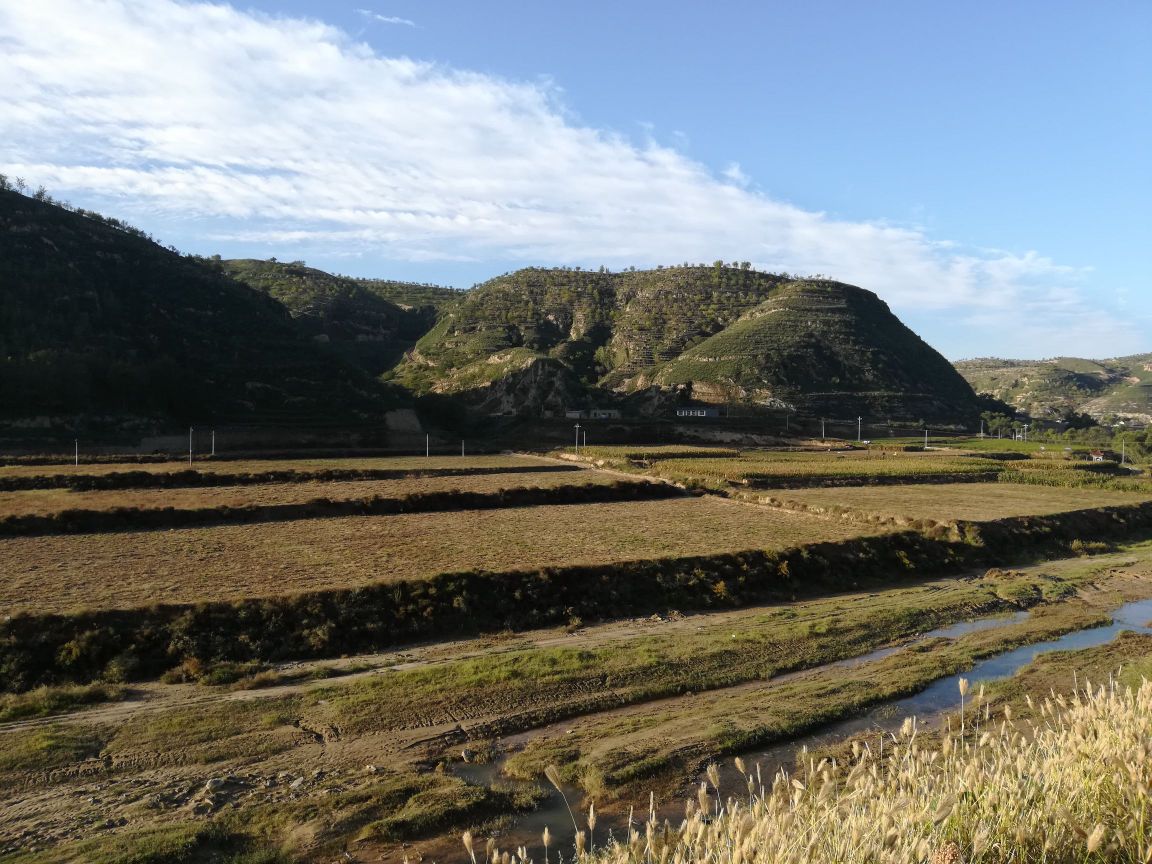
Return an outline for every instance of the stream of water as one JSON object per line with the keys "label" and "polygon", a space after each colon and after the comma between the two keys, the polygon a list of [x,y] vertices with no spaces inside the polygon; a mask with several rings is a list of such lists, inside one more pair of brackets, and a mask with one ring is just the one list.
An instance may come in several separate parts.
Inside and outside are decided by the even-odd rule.
{"label": "stream of water", "polygon": [[[766,782],[781,768],[792,769],[801,750],[822,748],[864,732],[891,732],[900,728],[906,718],[914,716],[925,722],[940,714],[960,707],[959,678],[967,678],[975,688],[981,682],[1009,676],[1042,654],[1058,651],[1086,649],[1108,643],[1124,630],[1152,634],[1152,598],[1125,604],[1114,612],[1112,623],[1069,633],[1056,639],[1019,647],[981,661],[968,671],[939,679],[914,695],[878,704],[860,715],[828,724],[813,732],[743,755],[750,767],[759,762]],[[555,837],[554,848],[567,852],[572,849],[574,831],[566,802],[550,785],[541,784],[549,796],[537,810],[518,817],[515,826],[499,838],[500,849],[513,849],[519,846],[540,847],[543,828],[548,826]],[[1025,619],[1027,611],[1008,616],[1000,616],[957,623],[925,633],[917,641],[933,638],[956,638],[969,633],[1001,627]],[[597,815],[596,845],[606,842],[610,831],[620,838],[627,829],[627,806],[618,804],[609,811]],[[489,784],[500,779],[501,764],[488,765],[457,765],[455,773],[471,782]],[[738,775],[729,758],[721,764],[721,789],[724,794],[742,795],[746,788],[744,778]],[[887,657],[901,648],[890,647],[818,668],[848,668]],[[677,823],[683,812],[683,801],[658,804],[658,816]],[[583,797],[579,789],[564,789],[575,810]],[[637,822],[647,819],[648,801],[636,801]],[[577,810],[576,819],[585,830],[585,814]],[[579,717],[557,726],[577,726]]]}

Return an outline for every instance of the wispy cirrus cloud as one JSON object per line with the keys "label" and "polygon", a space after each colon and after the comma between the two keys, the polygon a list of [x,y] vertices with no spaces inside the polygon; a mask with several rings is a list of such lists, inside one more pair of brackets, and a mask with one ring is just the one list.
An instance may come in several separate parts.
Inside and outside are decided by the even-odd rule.
{"label": "wispy cirrus cloud", "polygon": [[1084,354],[1138,350],[1139,336],[1084,301],[1079,287],[1085,273],[1039,254],[969,249],[931,237],[915,227],[838,219],[765,196],[735,162],[719,173],[650,137],[642,142],[575,122],[552,84],[516,81],[379,53],[321,21],[261,15],[214,3],[116,0],[0,0],[0,171],[25,176],[57,193],[108,202],[121,214],[159,211],[190,223],[201,238],[220,236],[282,248],[285,256],[309,249],[389,260],[651,264],[683,261],[748,260],[765,269],[827,274],[874,290],[915,323],[948,320],[928,337],[953,356],[975,353],[964,344],[1011,336],[1017,353],[1056,353],[1054,336],[1075,324]]}
{"label": "wispy cirrus cloud", "polygon": [[363,9],[356,9],[357,13],[370,20],[380,23],[409,26],[415,28],[418,26],[414,21],[401,17],[384,15],[371,10]]}

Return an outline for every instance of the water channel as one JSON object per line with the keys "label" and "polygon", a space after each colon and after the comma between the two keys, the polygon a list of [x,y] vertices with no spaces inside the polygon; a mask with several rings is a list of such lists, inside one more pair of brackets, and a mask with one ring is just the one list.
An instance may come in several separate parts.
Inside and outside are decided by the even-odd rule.
{"label": "water channel", "polygon": [[[1082,650],[1108,643],[1124,630],[1152,634],[1152,598],[1125,604],[1112,613],[1112,623],[1068,633],[1058,638],[1016,648],[981,661],[968,671],[938,679],[920,692],[873,706],[862,714],[828,724],[808,734],[742,754],[749,767],[759,763],[766,783],[781,768],[791,770],[802,750],[813,750],[833,745],[854,735],[897,731],[909,716],[928,724],[943,713],[960,708],[959,678],[967,678],[975,688],[982,682],[1010,676],[1042,654],[1058,651]],[[548,797],[537,810],[518,817],[514,826],[498,838],[499,848],[540,847],[543,828],[548,825],[555,838],[554,848],[566,852],[572,849],[574,828],[564,799],[550,786],[541,781]],[[1024,610],[1015,614],[961,622],[930,631],[915,639],[916,643],[935,638],[957,638],[969,633],[998,628],[1023,620],[1029,614]],[[596,844],[601,846],[611,833],[622,838],[627,830],[627,804],[618,803],[597,816]],[[907,646],[887,647],[857,657],[773,679],[779,681],[820,670],[850,668],[889,656]],[[454,769],[458,775],[471,782],[488,784],[500,780],[501,764],[488,765],[458,765]],[[744,779],[737,774],[730,758],[721,763],[721,793],[741,796],[746,788]],[[683,801],[669,801],[658,805],[658,816],[677,824],[683,813]],[[564,789],[582,828],[586,828],[583,814],[577,809],[583,796],[577,788]],[[637,823],[647,819],[648,801],[636,801]],[[517,743],[540,734],[540,729],[513,738]],[[555,726],[569,728],[580,723],[578,717]]]}

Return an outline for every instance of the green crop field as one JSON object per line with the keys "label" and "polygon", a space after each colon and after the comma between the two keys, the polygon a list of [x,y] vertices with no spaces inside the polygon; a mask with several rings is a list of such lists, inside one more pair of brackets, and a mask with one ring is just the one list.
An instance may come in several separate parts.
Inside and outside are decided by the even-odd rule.
{"label": "green crop field", "polygon": [[838,507],[867,514],[948,521],[958,519],[980,521],[1016,516],[1047,514],[1072,510],[1137,503],[1152,498],[1152,488],[1147,495],[1091,489],[1057,488],[1006,483],[986,484],[961,483],[957,484],[864,487],[791,490],[780,496],[785,500],[817,507]]}
{"label": "green crop field", "polygon": [[[957,450],[1000,453],[1014,452],[1024,454],[1037,454],[1054,451],[1062,452],[1064,445],[1048,442],[1026,441],[1009,438],[983,437],[935,437],[930,434],[928,440],[929,447]],[[921,435],[889,439],[874,440],[871,446],[879,448],[889,445],[923,446],[925,438]]]}
{"label": "green crop field", "polygon": [[581,447],[579,455],[587,459],[601,459],[611,461],[652,461],[669,459],[702,458],[721,458],[738,456],[741,452],[735,448],[715,447],[700,447],[688,445],[658,445],[656,446],[601,446]]}
{"label": "green crop field", "polygon": [[699,498],[637,503],[548,506],[515,509],[305,520],[284,523],[138,532],[0,539],[0,560],[7,562],[4,582],[0,586],[0,615],[22,610],[47,612],[256,597],[425,577],[444,572],[477,569],[500,570],[584,564],[753,549],[776,549],[812,542],[859,536],[870,529],[823,520],[806,514],[770,511],[720,499]]}
{"label": "green crop field", "polygon": [[948,454],[926,453],[893,454],[860,451],[838,453],[742,452],[738,458],[720,459],[671,459],[658,461],[651,470],[655,475],[682,482],[696,481],[707,484],[746,483],[770,485],[774,482],[828,478],[891,478],[936,475],[992,475],[1003,470],[1003,464],[997,461]]}

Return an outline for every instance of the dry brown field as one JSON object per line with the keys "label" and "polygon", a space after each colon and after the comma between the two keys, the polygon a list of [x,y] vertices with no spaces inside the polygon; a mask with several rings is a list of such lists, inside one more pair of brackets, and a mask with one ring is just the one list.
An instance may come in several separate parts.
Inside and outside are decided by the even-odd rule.
{"label": "dry brown field", "polygon": [[778,494],[779,498],[819,506],[838,506],[867,513],[945,521],[957,519],[980,521],[1016,516],[1049,514],[1081,509],[1132,504],[1151,499],[1150,495],[1104,490],[1001,483],[959,483],[954,484],[891,486],[790,490]]}
{"label": "dry brown field", "polygon": [[811,542],[842,539],[880,531],[798,513],[769,510],[716,498],[693,498],[648,502],[549,506],[500,510],[303,520],[294,522],[155,531],[0,539],[0,555],[5,577],[0,583],[0,616],[18,610],[57,612],[87,608],[129,608],[158,603],[181,603],[258,597],[432,576],[438,573],[477,569],[499,570],[586,564],[755,549],[778,549]]}
{"label": "dry brown field", "polygon": [[384,480],[284,483],[237,486],[161,489],[133,489],[102,491],[76,491],[65,489],[48,489],[11,492],[0,492],[0,517],[23,515],[50,515],[71,509],[106,510],[119,507],[195,509],[200,508],[253,506],[304,503],[315,499],[350,500],[374,497],[399,498],[414,494],[457,490],[466,492],[489,493],[515,488],[551,488],[568,485],[600,485],[620,481],[620,476],[585,470],[554,472],[540,472],[420,477]]}
{"label": "dry brown field", "polygon": [[185,460],[156,463],[139,463],[131,462],[71,465],[16,465],[0,466],[0,477],[64,475],[96,475],[119,472],[142,471],[153,473],[174,473],[191,469],[207,473],[240,474],[276,471],[290,471],[310,472],[338,469],[418,471],[432,469],[448,469],[537,467],[547,463],[541,459],[512,455],[496,455],[375,457],[262,460],[213,461],[209,459],[197,460],[191,465]]}

